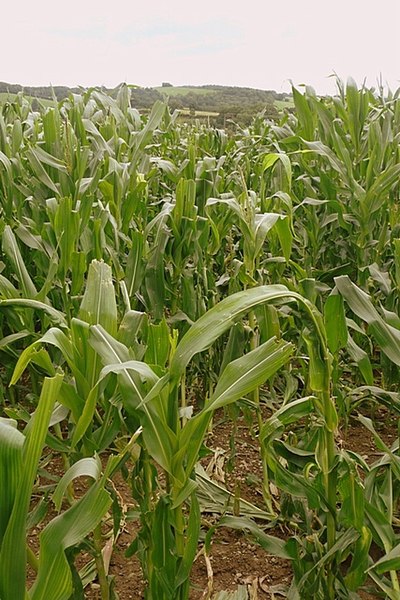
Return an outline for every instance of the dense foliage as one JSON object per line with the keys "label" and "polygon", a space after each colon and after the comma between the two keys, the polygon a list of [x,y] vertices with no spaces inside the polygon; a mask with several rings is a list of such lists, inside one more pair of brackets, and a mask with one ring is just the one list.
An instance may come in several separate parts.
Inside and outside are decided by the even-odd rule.
{"label": "dense foliage", "polygon": [[[112,549],[126,515],[113,479],[121,472],[130,485],[141,529],[127,552],[139,555],[147,584],[147,599],[188,599],[192,564],[205,533],[208,541],[214,530],[203,531],[201,486],[208,485],[198,468],[216,409],[235,421],[243,411],[258,443],[263,463],[263,506],[251,508],[227,491],[225,503],[213,506],[214,523],[248,531],[266,551],[291,561],[294,575],[290,588],[282,591],[290,599],[355,599],[366,584],[375,586],[385,598],[399,599],[400,546],[397,510],[400,490],[399,443],[387,447],[374,427],[373,408],[380,405],[396,416],[399,412],[400,319],[399,312],[400,266],[399,203],[400,149],[400,103],[396,95],[359,88],[350,80],[334,98],[318,98],[312,89],[293,90],[294,110],[271,122],[262,113],[247,126],[230,133],[204,124],[184,124],[159,100],[144,117],[131,104],[131,89],[121,85],[115,99],[99,90],[71,94],[57,105],[33,107],[22,93],[0,105],[0,209],[1,213],[0,314],[1,401],[0,436],[0,600],[84,598],[84,587],[97,576],[103,600],[115,597],[102,548]],[[380,454],[372,464],[338,444],[339,432],[355,417],[374,435]],[[46,470],[45,447],[62,458],[65,474],[52,485],[43,485],[39,476]],[[27,534],[40,523],[46,524],[41,533],[39,556],[27,544]],[[86,475],[94,482],[76,498],[72,481]],[[94,560],[77,572],[76,555],[84,549]],[[289,533],[284,541],[266,532],[280,522]],[[36,574],[34,585],[25,593],[27,562]],[[52,506],[61,514],[51,520]]]}

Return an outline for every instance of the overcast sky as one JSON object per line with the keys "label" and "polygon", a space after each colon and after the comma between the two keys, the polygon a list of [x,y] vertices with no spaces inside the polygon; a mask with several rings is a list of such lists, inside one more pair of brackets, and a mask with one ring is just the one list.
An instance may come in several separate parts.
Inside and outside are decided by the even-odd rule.
{"label": "overcast sky", "polygon": [[104,85],[113,87],[122,81],[144,86],[156,86],[165,81],[178,85],[220,84],[246,86],[284,91],[290,88],[289,79],[296,84],[308,83],[321,93],[334,91],[331,75],[334,71],[341,77],[353,76],[360,85],[366,77],[368,84],[375,85],[379,76],[395,90],[400,84],[399,0],[257,0],[129,0],[63,0],[20,0],[16,2],[2,0],[0,11],[2,23],[0,41],[0,80],[25,85]]}

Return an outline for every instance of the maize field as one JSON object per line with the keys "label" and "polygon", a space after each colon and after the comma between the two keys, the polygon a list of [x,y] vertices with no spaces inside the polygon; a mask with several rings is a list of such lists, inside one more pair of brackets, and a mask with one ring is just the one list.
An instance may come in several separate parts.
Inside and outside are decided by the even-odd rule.
{"label": "maize field", "polygon": [[[400,458],[397,422],[400,411],[400,102],[398,94],[337,82],[337,96],[318,98],[312,89],[292,90],[295,107],[271,122],[260,113],[248,127],[231,126],[228,132],[200,122],[184,123],[160,101],[144,116],[131,106],[129,86],[122,85],[115,100],[96,88],[36,107],[22,94],[0,103],[0,600],[57,600],[145,598],[149,600],[253,600],[257,599],[320,600],[384,598],[400,600]],[[245,579],[222,589],[212,579],[214,541],[222,530],[234,532],[259,554],[287,565],[288,578],[278,583],[246,580],[246,564],[237,565]],[[261,465],[252,484],[258,490],[246,499],[245,484],[233,475],[239,467],[238,435],[243,431]],[[123,593],[110,566],[116,553],[122,553],[122,578],[129,582],[133,568],[140,570],[143,585]],[[195,564],[207,566],[207,584],[200,589],[191,576]],[[350,443],[355,430],[374,447],[370,453]],[[221,423],[227,433],[227,447],[216,453]],[[121,552],[120,537],[130,538]]]}

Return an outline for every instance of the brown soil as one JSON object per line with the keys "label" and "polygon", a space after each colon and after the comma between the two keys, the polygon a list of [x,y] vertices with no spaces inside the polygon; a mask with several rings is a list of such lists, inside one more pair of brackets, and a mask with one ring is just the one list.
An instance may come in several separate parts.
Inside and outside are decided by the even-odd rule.
{"label": "brown soil", "polygon": [[[201,600],[207,597],[208,590],[215,592],[226,590],[234,591],[239,584],[247,585],[254,597],[260,600],[273,598],[272,593],[289,585],[292,575],[290,563],[282,559],[268,556],[263,549],[239,532],[222,528],[216,531],[212,542],[209,560],[200,551],[194,563],[191,577],[192,587],[190,596],[191,600]],[[232,491],[239,485],[241,497],[264,509],[261,488],[261,463],[257,441],[249,432],[249,427],[240,418],[235,438],[235,455],[232,470],[227,469],[231,452],[230,441],[232,426],[228,421],[215,424],[207,442],[208,447],[213,450],[212,454],[201,462],[212,477]],[[109,571],[115,576],[116,588],[121,600],[138,599],[143,598],[144,585],[138,560],[134,557],[128,561],[124,556],[124,550],[132,540],[129,530],[121,535],[117,548],[113,555]],[[369,462],[375,461],[378,455],[372,436],[358,420],[352,420],[349,428],[337,441],[345,448],[359,453]],[[389,446],[397,435],[395,422],[387,421],[387,414],[383,411],[377,416],[382,425],[379,429],[379,434]],[[372,600],[380,596],[361,590],[358,595],[364,600]],[[93,587],[87,594],[88,599],[101,600],[97,592]],[[272,530],[270,534],[282,537],[283,533],[279,530]],[[128,528],[134,529],[131,523]]]}
{"label": "brown soil", "polygon": [[[191,579],[192,586],[190,600],[200,600],[207,597],[207,591],[214,593],[225,590],[235,590],[238,585],[246,585],[254,591],[260,600],[271,598],[269,591],[272,586],[290,584],[291,570],[289,562],[275,557],[268,556],[263,549],[239,532],[225,528],[219,528],[214,535],[209,556],[205,557],[201,544],[193,567]],[[232,427],[230,422],[222,422],[214,427],[206,445],[215,452],[201,462],[215,480],[233,491],[239,482],[241,497],[264,509],[260,485],[261,464],[256,440],[252,438],[246,425],[241,420],[235,439],[235,465],[232,473],[227,473],[225,468],[229,455],[229,441]],[[110,564],[110,572],[115,578],[115,587],[121,600],[140,599],[144,597],[143,592],[145,586],[137,556],[126,560],[124,553],[136,533],[137,524],[128,522],[119,539]],[[99,586],[95,582],[88,591],[86,597],[91,600],[100,600]],[[270,532],[282,538],[282,531]],[[129,494],[125,501],[130,504]]]}
{"label": "brown soil", "polygon": [[[210,598],[214,592],[237,589],[237,585],[246,585],[252,597],[261,600],[276,597],[279,589],[289,586],[292,575],[289,561],[270,556],[260,547],[240,532],[220,527],[214,535],[209,555],[205,557],[201,544],[192,571],[190,600],[204,600]],[[261,488],[262,470],[257,441],[244,420],[239,418],[235,439],[235,456],[231,455],[230,442],[232,427],[231,421],[216,422],[206,444],[213,452],[201,462],[211,477],[233,492],[239,488],[241,497],[264,510]],[[111,556],[109,573],[114,577],[116,590],[121,600],[142,599],[145,585],[137,556],[127,559],[124,554],[137,533],[138,523],[128,520],[123,527]],[[337,442],[345,448],[360,453],[370,464],[379,456],[372,436],[358,420],[352,420],[347,431],[340,434]],[[397,436],[396,422],[388,418],[383,410],[377,417],[380,437],[390,446]],[[133,508],[129,486],[119,475],[115,482],[120,498],[126,509]],[[89,600],[100,600],[99,584],[95,581],[85,589],[85,597]],[[61,475],[64,469],[60,458],[55,457],[46,468],[52,474]],[[28,543],[34,551],[38,551],[38,537],[43,524],[32,530]],[[371,600],[380,597],[362,590],[359,594],[363,600]],[[280,537],[287,537],[290,533],[277,528],[269,533]],[[86,483],[80,480],[75,487],[77,495],[84,491]],[[80,555],[77,560],[78,569],[88,560],[87,555]],[[54,517],[56,513],[50,513],[46,521]],[[42,484],[50,483],[43,478]],[[34,575],[30,570],[30,581]]]}

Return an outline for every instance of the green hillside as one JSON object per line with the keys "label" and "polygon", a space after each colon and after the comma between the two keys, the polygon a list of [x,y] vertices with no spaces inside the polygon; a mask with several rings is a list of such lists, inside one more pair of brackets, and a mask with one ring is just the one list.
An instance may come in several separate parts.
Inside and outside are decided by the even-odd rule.
{"label": "green hillside", "polygon": [[189,94],[215,94],[216,90],[203,86],[159,86],[154,88],[152,88],[163,94],[169,96],[183,96]]}
{"label": "green hillside", "polygon": [[[192,118],[211,118],[216,126],[224,126],[231,120],[243,124],[249,123],[254,115],[262,111],[270,118],[277,118],[281,109],[294,107],[292,103],[287,101],[287,95],[270,90],[263,90],[244,87],[214,85],[192,86],[173,86],[168,83],[158,87],[148,88],[130,85],[131,95],[131,105],[139,110],[144,111],[150,110],[157,100],[167,101],[171,110],[180,110],[182,119],[188,120]],[[60,102],[73,93],[78,94],[83,92],[85,88],[60,86],[47,86],[36,87],[0,82],[0,101],[10,100],[14,99],[16,94],[23,92],[26,97],[39,100],[45,104],[52,103],[55,96]],[[113,89],[97,88],[115,98],[121,85]]]}

